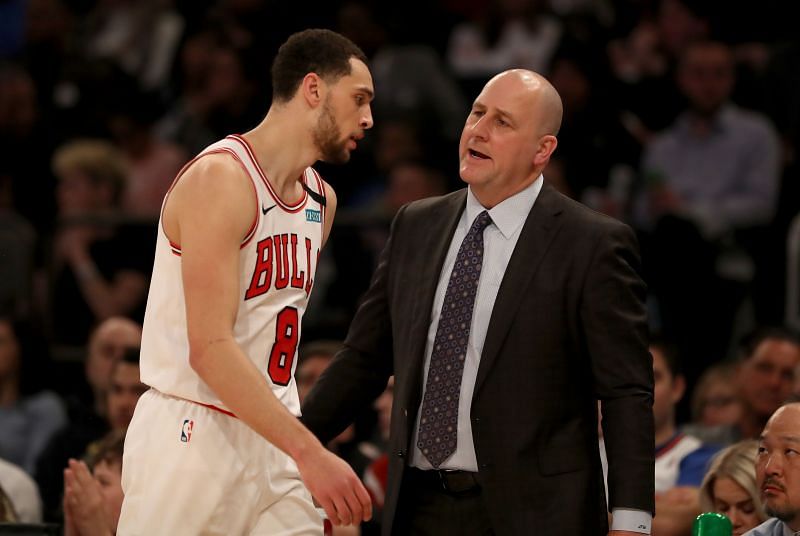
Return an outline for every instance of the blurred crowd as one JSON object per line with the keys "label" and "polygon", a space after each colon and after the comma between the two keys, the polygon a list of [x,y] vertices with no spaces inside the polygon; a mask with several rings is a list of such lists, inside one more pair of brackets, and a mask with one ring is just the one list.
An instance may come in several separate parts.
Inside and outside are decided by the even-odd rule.
{"label": "blurred crowd", "polygon": [[[664,374],[682,378],[670,405],[673,430],[660,436],[668,445],[682,424],[702,448],[754,437],[780,402],[800,391],[794,384],[800,354],[792,330],[800,330],[800,50],[784,2],[732,3],[715,0],[410,0],[404,2],[334,1],[310,5],[269,0],[0,0],[0,395],[0,463],[14,464],[10,473],[0,464],[0,486],[9,494],[8,472],[39,488],[14,504],[21,520],[62,520],[66,514],[64,468],[77,490],[88,469],[73,462],[110,432],[123,432],[141,387],[136,357],[161,202],[176,173],[195,153],[226,134],[246,132],[260,121],[270,104],[269,65],[278,47],[292,32],[309,27],[329,27],[351,38],[368,54],[375,86],[374,127],[346,167],[317,166],[337,191],[340,207],[328,247],[324,250],[303,332],[303,340],[342,339],[386,239],[392,215],[405,203],[458,189],[457,139],[472,100],[489,77],[512,66],[532,69],[548,77],[563,98],[565,113],[557,150],[544,178],[565,194],[633,226],[639,237],[649,295],[651,327],[683,366]],[[367,407],[364,418],[334,447],[366,474],[377,500],[386,469],[380,467],[381,419]],[[759,352],[781,356],[758,368],[766,377],[763,393],[742,379],[742,365]],[[697,507],[702,493],[664,495],[663,508]],[[765,332],[791,346],[776,354],[760,347]],[[336,347],[327,341],[314,351],[330,356]],[[691,482],[699,489],[708,457]]]}

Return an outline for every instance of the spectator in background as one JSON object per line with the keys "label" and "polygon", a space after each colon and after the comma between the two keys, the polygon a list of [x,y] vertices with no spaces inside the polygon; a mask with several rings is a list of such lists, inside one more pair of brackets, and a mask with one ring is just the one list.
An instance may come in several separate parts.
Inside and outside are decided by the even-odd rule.
{"label": "spectator in background", "polygon": [[141,325],[129,319],[122,317],[112,317],[101,323],[93,332],[89,342],[89,350],[85,365],[86,378],[92,390],[94,411],[98,415],[103,416],[107,415],[106,406],[107,396],[112,380],[112,372],[116,363],[125,357],[127,350],[140,347],[142,332]]}
{"label": "spectator in background", "polygon": [[200,103],[206,123],[218,137],[231,133],[243,132],[258,124],[264,113],[265,103],[258,96],[259,87],[257,74],[254,70],[254,65],[260,65],[252,56],[254,52],[248,49],[237,48],[230,45],[222,44],[214,49],[210,59],[209,72]]}
{"label": "spectator in background", "polygon": [[656,452],[656,477],[655,488],[657,494],[665,492],[676,486],[684,486],[699,487],[707,467],[707,463],[716,451],[716,448],[704,446],[699,439],[679,431],[676,422],[676,406],[685,393],[686,384],[674,349],[666,343],[659,341],[652,341],[650,347],[650,352],[653,358],[654,384],[654,402],[653,407],[655,428]]}
{"label": "spectator in background", "polygon": [[719,452],[714,458],[703,480],[700,490],[700,509],[705,512],[717,512],[729,517],[733,526],[733,536],[739,536],[763,522],[766,518],[760,498],[760,492],[756,484],[755,462],[758,446],[756,440],[747,440],[734,444]]}
{"label": "spectator in background", "polygon": [[626,131],[619,117],[619,111],[608,99],[606,92],[610,84],[607,64],[601,52],[589,46],[572,43],[562,45],[555,54],[550,67],[550,80],[564,100],[564,117],[559,135],[561,145],[546,169],[548,181],[563,193],[617,219],[627,217],[628,200],[641,150],[639,142]]}
{"label": "spectator in background", "polygon": [[458,25],[452,30],[447,52],[449,66],[456,76],[467,83],[466,93],[475,94],[473,85],[482,85],[495,73],[511,68],[523,68],[546,74],[552,57],[562,37],[563,29],[559,19],[548,14],[546,0],[491,0],[484,16],[473,22],[465,22]]}
{"label": "spectator in background", "polygon": [[[111,429],[124,430],[129,422],[135,402],[143,391],[139,382],[138,349],[141,342],[141,326],[135,322],[122,317],[113,317],[99,324],[90,337],[84,370],[83,389],[77,388],[67,397],[70,423],[50,440],[39,459],[36,474],[45,508],[45,519],[58,521],[63,481],[63,470],[69,459],[82,457],[90,445],[102,437]],[[126,360],[118,366],[121,360]]]}
{"label": "spectator in background", "polygon": [[68,466],[64,471],[64,493],[63,506],[65,517],[64,536],[94,536],[115,534],[123,500],[123,494],[121,482],[121,470],[123,458],[124,432],[114,431],[104,438],[94,455],[90,456],[88,463],[71,459]]}
{"label": "spectator in background", "polygon": [[54,393],[40,389],[47,374],[43,352],[36,345],[42,341],[25,321],[4,315],[0,320],[0,431],[0,457],[23,468],[29,475],[34,475],[37,459],[52,436],[67,424],[67,415],[62,402]]}
{"label": "spectator in background", "polygon": [[[302,345],[299,350],[299,360],[295,379],[297,384],[298,396],[301,404],[307,394],[330,363],[335,355],[342,347],[341,341],[329,340],[317,340]],[[365,443],[361,444],[355,442],[355,427],[351,424],[338,436],[326,444],[327,448],[347,461],[354,469],[359,476],[370,460],[369,455],[376,456],[373,446]],[[341,525],[332,527],[332,536],[355,536],[362,533],[358,525]]]}
{"label": "spectator in background", "polygon": [[29,71],[18,65],[3,61],[0,65],[0,140],[3,150],[0,160],[0,180],[6,201],[10,206],[6,209],[18,214],[33,224],[39,234],[51,231],[55,209],[54,182],[49,166],[54,144],[52,128],[40,105],[38,92],[42,90],[33,79]]}
{"label": "spectator in background", "polygon": [[738,373],[737,383],[739,387],[743,404],[743,413],[739,426],[743,437],[752,438],[757,437],[769,417],[783,404],[789,399],[793,386],[795,369],[800,362],[800,341],[796,335],[782,329],[768,329],[753,334],[745,340],[743,347],[743,356]]}
{"label": "spectator in background", "polygon": [[388,182],[388,177],[394,167],[400,163],[409,160],[421,160],[426,152],[423,132],[418,124],[406,117],[391,117],[376,125],[373,154],[374,166],[374,174],[356,188],[354,194],[350,195],[349,205],[361,209],[372,202],[383,193]]}
{"label": "spectator in background", "polygon": [[[299,360],[296,375],[296,379],[299,399],[302,404],[305,397],[331,362],[337,352],[343,348],[343,342],[332,340],[319,340],[303,344],[299,350]],[[379,449],[369,441],[360,441],[356,436],[356,428],[355,424],[350,424],[344,431],[326,444],[327,448],[349,463],[358,476],[362,475],[368,464],[380,454]]]}
{"label": "spectator in background", "polygon": [[736,365],[727,361],[712,366],[703,373],[693,391],[691,405],[692,424],[703,427],[712,427],[722,425],[732,425],[738,422],[741,417],[742,405],[737,392],[736,379]]}
{"label": "spectator in background", "polygon": [[389,235],[389,223],[402,206],[413,201],[443,195],[448,192],[446,179],[440,171],[419,160],[399,160],[389,169],[384,191],[379,194],[363,211],[359,211],[359,218],[365,221],[374,221],[376,225],[366,225],[360,229],[360,241],[369,252],[371,259],[371,266],[374,267]]}
{"label": "spectator in background", "polygon": [[393,167],[390,173],[387,188],[383,202],[384,214],[388,217],[393,217],[406,203],[426,198],[447,194],[446,181],[441,172],[421,162],[406,161],[399,163]]}
{"label": "spectator in background", "polygon": [[644,184],[636,203],[635,218],[641,228],[649,232],[643,246],[646,272],[659,304],[663,332],[675,341],[692,366],[686,371],[692,386],[705,366],[726,355],[733,333],[734,320],[753,275],[753,265],[740,240],[744,234],[770,222],[774,215],[779,175],[779,148],[776,133],[767,119],[759,114],[736,107],[729,100],[735,82],[733,57],[728,46],[719,42],[701,41],[689,45],[683,53],[678,69],[678,85],[690,104],[672,126],[657,137],[646,149],[642,164]]}
{"label": "spectator in background", "polygon": [[6,494],[13,508],[17,521],[24,523],[40,523],[42,519],[42,503],[37,485],[30,476],[21,468],[0,458],[0,487]]}
{"label": "spectator in background", "polygon": [[378,125],[390,117],[407,117],[423,126],[424,131],[442,139],[456,142],[455,137],[462,124],[467,105],[461,90],[444,67],[441,58],[430,44],[418,42],[408,35],[409,29],[395,20],[388,20],[388,14],[384,13],[385,25],[381,24],[378,5],[365,2],[351,1],[344,3],[337,13],[339,27],[341,31],[364,49],[370,59],[376,90],[382,97],[376,102],[373,111]]}
{"label": "spectator in background", "polygon": [[18,521],[14,506],[4,489],[0,486],[0,523],[14,523]]}
{"label": "spectator in background", "polygon": [[116,315],[135,315],[143,305],[147,288],[146,270],[150,267],[150,254],[140,250],[140,239],[124,228],[115,225],[114,219],[118,214],[125,186],[127,170],[123,156],[109,143],[97,140],[79,140],[61,147],[54,156],[53,166],[58,178],[58,201],[60,225],[54,240],[51,320],[54,343],[66,345],[85,345],[90,330],[96,323]]}
{"label": "spectator in background", "polygon": [[658,0],[652,3],[628,2],[637,5],[620,6],[622,16],[639,11],[631,29],[623,37],[611,40],[607,47],[611,70],[618,83],[613,92],[623,112],[623,122],[629,133],[643,145],[648,144],[655,133],[667,127],[674,120],[684,103],[674,83],[676,64],[689,44],[710,37],[710,23],[705,3],[692,0]]}
{"label": "spectator in background", "polygon": [[139,2],[135,0],[116,0],[95,3],[85,18],[83,38],[83,52],[87,58],[101,58],[111,60],[124,71],[136,78],[139,86],[147,90],[154,90],[162,86],[167,80],[184,26],[183,18],[169,7],[172,2]]}
{"label": "spectator in background", "polygon": [[121,359],[117,360],[113,365],[110,376],[109,389],[107,395],[107,418],[112,430],[118,432],[124,432],[130,423],[138,400],[148,387],[140,381],[139,348],[130,347],[126,350]]}
{"label": "spectator in background", "polygon": [[[362,479],[366,488],[370,495],[376,513],[370,523],[366,524],[364,534],[371,529],[376,534],[380,533],[381,520],[387,488],[389,459],[388,453],[385,448],[380,456],[371,462],[364,472]],[[391,416],[393,404],[394,388],[394,377],[391,376],[383,393],[375,400],[374,405],[378,418],[378,428],[383,443],[388,444],[390,433]]]}
{"label": "spectator in background", "polygon": [[694,426],[691,432],[708,442],[728,445],[740,440],[757,438],[770,416],[791,397],[795,370],[800,363],[800,339],[792,333],[782,328],[766,328],[756,331],[744,338],[740,346],[735,383],[741,404],[741,416],[734,425],[703,428]]}
{"label": "spectator in background", "polygon": [[779,166],[779,149],[775,130],[763,115],[738,108],[728,101],[735,83],[733,56],[728,46],[720,42],[702,41],[688,46],[681,60],[678,73],[679,87],[689,101],[689,107],[672,127],[656,138],[644,156],[643,168],[649,182],[646,218],[652,224],[666,214],[680,215],[695,224],[703,236],[713,240],[728,231],[769,222],[774,213]]}
{"label": "spectator in background", "polygon": [[111,114],[108,122],[115,143],[124,153],[128,167],[127,182],[121,205],[127,214],[152,219],[154,223],[160,214],[161,204],[173,180],[188,159],[187,152],[173,143],[157,139],[153,129],[161,107],[155,98],[133,91],[130,97],[123,100]]}
{"label": "spectator in background", "polygon": [[800,404],[792,403],[778,409],[770,418],[760,436],[756,461],[756,478],[765,512],[772,517],[746,534],[749,536],[783,536],[797,534],[800,530],[800,481],[798,453],[798,439],[800,435]]}
{"label": "spectator in background", "polygon": [[210,29],[201,29],[187,37],[180,49],[176,67],[176,79],[172,86],[173,95],[168,109],[155,125],[156,137],[178,145],[189,154],[197,154],[216,140],[216,135],[206,121],[205,113],[206,109],[205,89],[212,69],[211,62],[219,43],[219,36]]}
{"label": "spectator in background", "polygon": [[30,223],[16,211],[13,201],[13,179],[0,170],[0,250],[2,257],[0,264],[0,310],[22,315],[30,313],[32,294],[32,278],[36,240],[36,232]]}
{"label": "spectator in background", "polygon": [[342,342],[333,340],[318,340],[302,344],[299,350],[299,359],[296,374],[295,373],[299,400],[302,402],[307,394],[330,363],[334,356],[342,347]]}
{"label": "spectator in background", "polygon": [[718,448],[705,445],[697,438],[679,431],[676,424],[676,406],[685,393],[686,384],[675,351],[669,344],[655,340],[650,344],[650,352],[653,358],[654,386],[654,397],[653,410],[655,429],[655,480],[656,514],[653,523],[653,534],[658,536],[681,535],[690,531],[693,520],[699,514],[698,491],[709,461]]}

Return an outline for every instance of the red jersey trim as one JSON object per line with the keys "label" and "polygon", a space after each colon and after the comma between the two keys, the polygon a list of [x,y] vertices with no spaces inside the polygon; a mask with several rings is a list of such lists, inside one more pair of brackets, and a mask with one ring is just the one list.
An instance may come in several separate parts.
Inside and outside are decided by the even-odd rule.
{"label": "red jersey trim", "polygon": [[218,407],[214,405],[202,403],[190,400],[188,401],[196,404],[216,411],[226,415],[235,418],[239,419],[234,413],[224,409]]}
{"label": "red jersey trim", "polygon": [[207,408],[238,419],[238,417],[234,413],[227,410],[214,405],[199,402],[186,398],[181,397],[174,395],[165,395],[176,399],[181,400]]}
{"label": "red jersey trim", "polygon": [[655,453],[655,457],[657,458],[665,454],[674,448],[686,435],[682,433],[678,433],[666,443],[658,448]]}
{"label": "red jersey trim", "polygon": [[245,236],[240,246],[240,250],[247,246],[256,234],[256,229],[257,231],[259,221],[261,217],[259,206],[258,192],[254,181],[252,177],[244,166],[244,165],[240,160],[240,162],[250,178],[250,184],[253,189],[254,198],[256,206],[255,209],[255,215],[253,223]]}
{"label": "red jersey trim", "polygon": [[[295,213],[301,210],[305,205],[308,198],[307,192],[303,189],[303,196],[294,204],[289,204],[283,201],[274,190],[266,175],[257,160],[254,152],[248,141],[240,135],[229,135],[228,138],[238,141],[244,148],[250,159],[271,196],[279,207],[283,210],[290,213]],[[305,173],[303,173],[300,178],[305,184]]]}

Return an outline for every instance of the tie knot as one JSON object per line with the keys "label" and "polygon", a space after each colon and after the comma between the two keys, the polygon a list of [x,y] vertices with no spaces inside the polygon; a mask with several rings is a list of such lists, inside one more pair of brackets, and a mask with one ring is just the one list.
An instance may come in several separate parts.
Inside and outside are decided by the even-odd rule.
{"label": "tie knot", "polygon": [[484,210],[475,219],[469,232],[473,234],[481,233],[486,227],[492,223],[492,219],[488,212]]}

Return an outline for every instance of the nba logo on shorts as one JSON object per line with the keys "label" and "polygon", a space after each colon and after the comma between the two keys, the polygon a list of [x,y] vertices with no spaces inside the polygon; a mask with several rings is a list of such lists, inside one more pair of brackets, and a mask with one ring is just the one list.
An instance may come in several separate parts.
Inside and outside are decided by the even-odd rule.
{"label": "nba logo on shorts", "polygon": [[190,442],[193,426],[193,420],[185,419],[183,423],[180,437],[180,441],[186,443]]}

